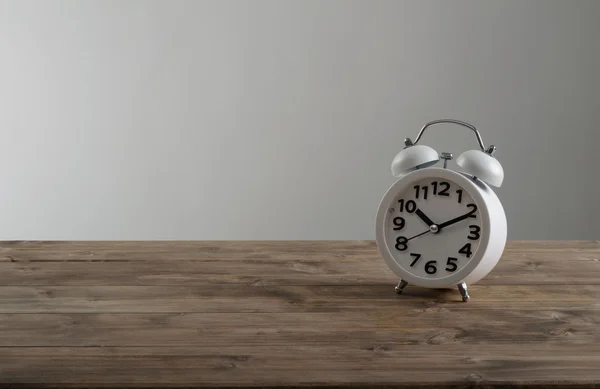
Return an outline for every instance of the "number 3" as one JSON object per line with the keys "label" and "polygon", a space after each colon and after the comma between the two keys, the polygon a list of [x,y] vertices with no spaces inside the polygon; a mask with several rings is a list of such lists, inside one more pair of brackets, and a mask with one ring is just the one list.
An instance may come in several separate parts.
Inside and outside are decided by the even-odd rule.
{"label": "number 3", "polygon": [[470,240],[478,240],[480,237],[480,232],[481,228],[477,225],[469,225],[470,233],[468,237],[466,237]]}

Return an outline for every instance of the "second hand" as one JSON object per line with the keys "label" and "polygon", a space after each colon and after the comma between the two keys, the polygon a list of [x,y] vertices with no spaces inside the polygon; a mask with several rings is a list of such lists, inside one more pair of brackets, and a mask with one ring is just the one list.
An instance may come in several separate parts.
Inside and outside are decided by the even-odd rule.
{"label": "second hand", "polygon": [[432,231],[428,230],[424,232],[423,232],[408,239],[406,240],[409,241],[423,235],[428,233]]}

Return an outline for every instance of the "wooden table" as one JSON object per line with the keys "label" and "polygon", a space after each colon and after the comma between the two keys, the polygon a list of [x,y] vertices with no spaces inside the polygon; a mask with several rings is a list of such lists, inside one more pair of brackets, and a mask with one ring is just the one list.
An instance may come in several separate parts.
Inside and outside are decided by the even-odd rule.
{"label": "wooden table", "polygon": [[463,304],[457,291],[436,291],[409,286],[400,297],[393,292],[397,280],[382,261],[373,241],[177,242],[16,242],[0,242],[0,387],[298,387],[382,387],[529,386],[600,386],[600,243],[596,241],[558,242],[510,242],[500,263],[483,281],[470,287],[471,301]]}

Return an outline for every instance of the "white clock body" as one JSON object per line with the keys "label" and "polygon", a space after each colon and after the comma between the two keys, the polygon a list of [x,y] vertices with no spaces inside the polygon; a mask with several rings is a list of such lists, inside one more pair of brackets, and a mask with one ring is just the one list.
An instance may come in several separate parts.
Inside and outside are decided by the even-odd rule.
{"label": "white clock body", "polygon": [[[487,184],[466,174],[443,168],[431,167],[411,172],[403,176],[388,189],[380,203],[376,219],[376,239],[377,245],[388,267],[399,277],[410,284],[433,288],[449,288],[462,283],[473,284],[487,275],[499,261],[505,246],[507,235],[507,224],[504,210],[497,196]],[[449,222],[462,216],[462,219],[445,226]],[[436,224],[433,228],[428,225],[432,222]],[[423,215],[429,220],[424,222]],[[441,227],[436,233],[437,226]]]}

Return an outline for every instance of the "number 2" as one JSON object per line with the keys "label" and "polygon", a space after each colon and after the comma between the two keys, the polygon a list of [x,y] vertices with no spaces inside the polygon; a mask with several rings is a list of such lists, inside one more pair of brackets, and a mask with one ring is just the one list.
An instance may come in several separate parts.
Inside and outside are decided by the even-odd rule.
{"label": "number 2", "polygon": [[444,181],[440,182],[440,187],[444,186],[444,188],[440,189],[440,190],[437,194],[440,196],[449,196],[448,190],[450,189],[450,184],[447,182]]}
{"label": "number 2", "polygon": [[475,212],[477,211],[477,207],[476,204],[472,203],[468,204],[467,203],[467,207],[472,209],[471,210],[469,213],[469,217],[472,218],[476,218]]}

